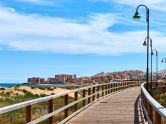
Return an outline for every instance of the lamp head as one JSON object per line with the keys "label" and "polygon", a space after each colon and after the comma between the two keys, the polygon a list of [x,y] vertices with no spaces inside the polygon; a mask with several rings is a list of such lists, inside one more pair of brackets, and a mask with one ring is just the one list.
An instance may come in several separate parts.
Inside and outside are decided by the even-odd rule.
{"label": "lamp head", "polygon": [[134,20],[139,20],[141,17],[138,12],[139,11],[136,11],[133,17]]}
{"label": "lamp head", "polygon": [[143,46],[147,46],[147,44],[146,39],[143,44]]}
{"label": "lamp head", "polygon": [[161,62],[164,62],[163,58]]}

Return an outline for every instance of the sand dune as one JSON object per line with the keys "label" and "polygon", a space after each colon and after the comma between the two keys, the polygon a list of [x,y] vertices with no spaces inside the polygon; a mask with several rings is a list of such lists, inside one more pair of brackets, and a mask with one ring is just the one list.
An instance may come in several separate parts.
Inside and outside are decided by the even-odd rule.
{"label": "sand dune", "polygon": [[[45,88],[46,89],[33,88],[26,86],[14,86],[16,87],[6,88],[0,87],[0,93],[7,93],[11,95],[11,96],[18,95],[16,96],[20,95],[24,95],[25,93],[22,91],[25,90],[29,92],[30,92],[35,95],[35,94],[39,95],[43,94],[47,95],[60,94],[65,93],[71,91],[71,90],[64,89],[60,88],[53,88],[49,89]],[[70,93],[69,96],[74,98],[74,93]]]}

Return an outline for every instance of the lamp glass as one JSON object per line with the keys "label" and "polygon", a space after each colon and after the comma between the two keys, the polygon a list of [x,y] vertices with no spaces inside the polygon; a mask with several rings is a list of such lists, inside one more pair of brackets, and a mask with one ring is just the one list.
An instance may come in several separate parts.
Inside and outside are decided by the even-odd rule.
{"label": "lamp glass", "polygon": [[134,20],[140,20],[141,17],[137,11],[136,11],[133,17]]}
{"label": "lamp glass", "polygon": [[144,40],[143,46],[147,46],[146,40],[145,42]]}

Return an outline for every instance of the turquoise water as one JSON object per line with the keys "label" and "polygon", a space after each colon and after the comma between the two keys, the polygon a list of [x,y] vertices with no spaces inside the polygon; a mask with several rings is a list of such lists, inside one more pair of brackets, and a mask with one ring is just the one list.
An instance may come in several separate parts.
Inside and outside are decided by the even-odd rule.
{"label": "turquoise water", "polygon": [[[0,83],[0,85],[1,87],[12,87],[12,86],[20,85],[20,86],[51,87],[53,86],[53,87],[59,87],[59,88],[62,88],[68,86],[68,85],[65,84],[37,84],[37,85],[34,85],[34,84],[23,84],[23,83]],[[78,86],[78,85],[71,85],[71,86]],[[70,86],[70,85],[69,86]]]}
{"label": "turquoise water", "polygon": [[25,86],[35,86],[46,87],[50,87],[54,86],[59,87],[64,87],[67,85],[61,84],[44,84],[32,85],[34,84],[30,85],[28,84],[14,83],[0,83],[0,86],[3,87],[10,87],[18,85]]}
{"label": "turquoise water", "polygon": [[9,87],[19,85],[19,83],[0,83],[0,86],[3,87]]}

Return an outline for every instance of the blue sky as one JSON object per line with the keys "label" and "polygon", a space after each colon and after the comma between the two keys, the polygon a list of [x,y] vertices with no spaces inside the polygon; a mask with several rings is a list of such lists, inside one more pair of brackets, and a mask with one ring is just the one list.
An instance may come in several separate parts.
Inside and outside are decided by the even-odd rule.
{"label": "blue sky", "polygon": [[[165,46],[166,36],[165,34],[166,30],[166,22],[165,8],[166,4],[164,0],[116,0],[0,0],[0,59],[1,57],[0,66],[0,82],[26,82],[27,77],[37,76],[44,77],[52,77],[56,74],[65,73],[72,74],[76,74],[79,76],[86,76],[93,75],[99,72],[108,72],[124,70],[137,69],[144,71],[146,70],[146,48],[142,46],[142,44],[146,36],[146,31],[145,12],[144,8],[140,8],[139,13],[140,11],[142,17],[140,21],[134,21],[132,17],[138,4],[146,4],[150,9],[150,28],[151,30],[150,35],[153,40],[153,45],[160,53],[159,57],[160,59],[165,56],[166,50],[166,44]],[[165,67],[160,63],[158,68],[162,69]]]}

